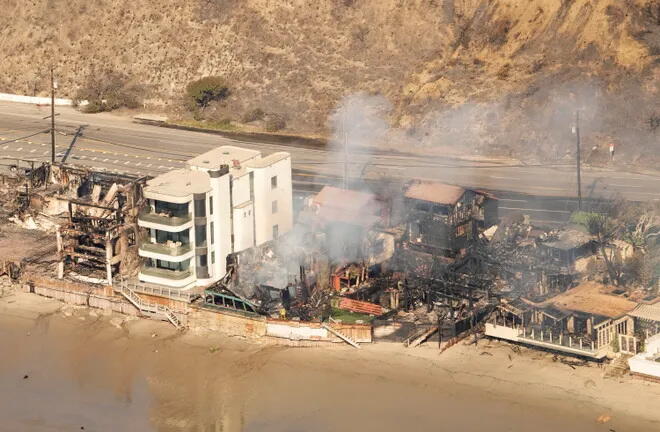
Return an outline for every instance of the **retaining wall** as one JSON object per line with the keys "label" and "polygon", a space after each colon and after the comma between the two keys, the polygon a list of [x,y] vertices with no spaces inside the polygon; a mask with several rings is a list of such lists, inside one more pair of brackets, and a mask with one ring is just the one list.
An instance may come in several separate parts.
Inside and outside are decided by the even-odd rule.
{"label": "retaining wall", "polygon": [[[43,105],[51,105],[51,98],[49,97],[28,96],[4,93],[0,93],[0,101],[16,102],[23,103]],[[71,99],[55,98],[55,106],[72,106],[73,102]],[[86,100],[85,103],[81,103],[81,105],[86,105]]]}

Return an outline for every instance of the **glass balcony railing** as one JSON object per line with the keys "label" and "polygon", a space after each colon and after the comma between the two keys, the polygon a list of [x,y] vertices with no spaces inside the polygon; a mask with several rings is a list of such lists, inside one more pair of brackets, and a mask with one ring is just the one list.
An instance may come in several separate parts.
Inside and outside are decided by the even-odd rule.
{"label": "glass balcony railing", "polygon": [[159,243],[145,242],[140,245],[140,249],[144,251],[161,254],[172,256],[180,256],[185,254],[191,251],[191,244],[177,245],[174,243],[167,244]]}
{"label": "glass balcony railing", "polygon": [[174,280],[181,280],[191,276],[192,274],[190,270],[173,270],[162,268],[155,267],[143,266],[140,272],[144,275]]}
{"label": "glass balcony railing", "polygon": [[144,211],[139,213],[139,220],[141,221],[161,224],[171,226],[177,226],[182,225],[192,220],[192,214],[186,214],[170,215],[166,213],[155,213],[148,211]]}

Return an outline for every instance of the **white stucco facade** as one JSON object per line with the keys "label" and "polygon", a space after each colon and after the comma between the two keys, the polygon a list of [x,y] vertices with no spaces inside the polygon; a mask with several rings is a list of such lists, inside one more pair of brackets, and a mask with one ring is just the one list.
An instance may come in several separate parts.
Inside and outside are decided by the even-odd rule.
{"label": "white stucco facade", "polygon": [[631,371],[631,372],[650,377],[660,379],[660,334],[647,338],[645,345],[645,351],[634,356],[627,360]]}
{"label": "white stucco facade", "polygon": [[259,151],[230,146],[222,146],[188,161],[186,168],[169,172],[148,181],[143,193],[150,206],[139,215],[138,224],[149,232],[141,243],[139,253],[146,261],[139,274],[139,280],[184,289],[207,285],[221,279],[225,275],[227,255],[261,244],[289,231],[293,224],[291,162],[289,153],[279,152],[262,158]]}

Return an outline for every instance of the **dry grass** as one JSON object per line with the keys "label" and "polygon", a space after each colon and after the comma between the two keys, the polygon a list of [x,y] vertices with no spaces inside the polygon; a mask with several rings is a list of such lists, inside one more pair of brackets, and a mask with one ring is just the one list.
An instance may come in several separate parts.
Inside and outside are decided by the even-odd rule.
{"label": "dry grass", "polygon": [[[39,95],[48,89],[48,68],[51,61],[56,64],[62,93],[74,94],[83,76],[100,65],[124,72],[137,81],[154,86],[154,102],[176,112],[185,85],[192,80],[210,74],[226,77],[232,93],[225,108],[235,121],[256,106],[287,119],[287,129],[302,132],[324,132],[329,113],[344,95],[358,91],[384,94],[393,104],[392,123],[412,130],[421,126],[431,113],[468,102],[499,102],[506,108],[500,128],[485,132],[490,137],[522,123],[520,117],[533,108],[542,109],[547,93],[543,91],[572,81],[591,80],[621,98],[613,101],[639,99],[636,106],[646,117],[637,122],[635,113],[615,113],[611,116],[644,129],[644,122],[657,111],[659,34],[654,0],[632,0],[624,4],[616,0],[591,1],[529,0],[470,0],[461,2],[380,0],[376,2],[325,0],[241,0],[147,0],[140,2],[71,0],[67,2],[0,0],[5,15],[13,17],[0,30],[0,50],[4,55],[0,91]],[[523,142],[520,136],[505,136],[502,142]],[[547,138],[540,133],[530,138],[540,142]],[[484,139],[483,146],[505,145]],[[632,81],[635,93],[624,85]]]}

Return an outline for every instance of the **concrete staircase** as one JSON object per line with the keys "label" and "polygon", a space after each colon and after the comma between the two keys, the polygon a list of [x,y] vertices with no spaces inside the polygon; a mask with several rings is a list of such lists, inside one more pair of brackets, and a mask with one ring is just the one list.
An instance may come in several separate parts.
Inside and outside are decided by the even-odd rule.
{"label": "concrete staircase", "polygon": [[610,362],[604,374],[605,377],[610,378],[621,377],[628,373],[629,371],[628,359],[633,356],[629,355],[621,355]]}
{"label": "concrete staircase", "polygon": [[329,325],[322,322],[321,326],[347,343],[352,346],[358,349],[360,349],[360,347],[358,343],[351,338],[339,331],[339,330],[335,329]]}
{"label": "concrete staircase", "polygon": [[174,312],[166,306],[154,303],[147,302],[130,288],[127,284],[122,283],[117,287],[120,294],[121,294],[141,312],[150,315],[158,315],[163,316],[178,329],[183,329],[184,326]]}

